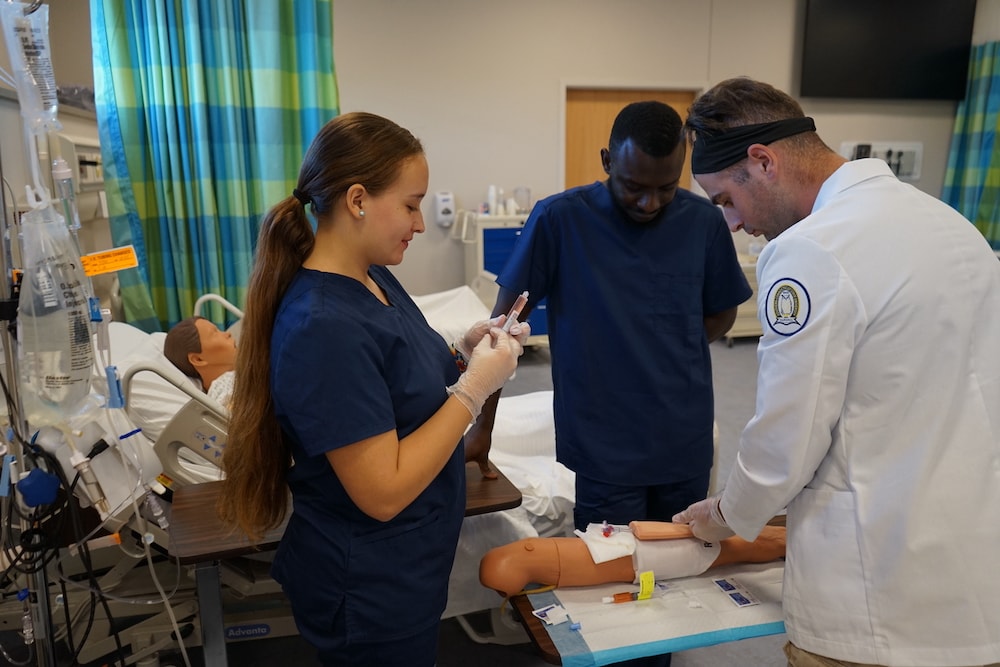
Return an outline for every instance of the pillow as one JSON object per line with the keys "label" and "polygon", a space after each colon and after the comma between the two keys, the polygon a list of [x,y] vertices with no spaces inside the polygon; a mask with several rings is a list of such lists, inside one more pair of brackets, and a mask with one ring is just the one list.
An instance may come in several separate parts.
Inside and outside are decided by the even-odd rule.
{"label": "pillow", "polygon": [[491,312],[470,287],[465,285],[453,289],[421,296],[411,296],[430,326],[437,331],[449,345],[465,334],[472,325],[479,321],[489,319]]}
{"label": "pillow", "polygon": [[519,395],[501,396],[496,412],[492,438],[491,451],[500,451],[517,456],[537,456],[555,458],[555,434],[553,410],[554,391],[544,390]]}
{"label": "pillow", "polygon": [[540,536],[572,536],[575,489],[575,474],[555,460],[555,437],[553,413],[553,391],[547,390],[512,396],[501,396],[497,409],[493,432],[490,459],[522,493],[522,506]]}
{"label": "pillow", "polygon": [[[189,396],[161,376],[172,378],[175,382],[188,385],[197,392],[202,392],[200,381],[186,376],[163,355],[162,350],[166,334],[162,332],[148,334],[131,325],[113,320],[109,325],[111,364],[117,367],[119,377],[123,379],[127,371],[137,364],[141,363],[154,367],[157,372],[141,371],[132,376],[127,398],[126,411],[147,438],[155,442],[176,413],[190,400]],[[95,368],[94,390],[107,394],[107,382],[102,367],[99,373]],[[99,358],[97,363],[104,364],[103,360]],[[127,389],[123,384],[123,393]]]}

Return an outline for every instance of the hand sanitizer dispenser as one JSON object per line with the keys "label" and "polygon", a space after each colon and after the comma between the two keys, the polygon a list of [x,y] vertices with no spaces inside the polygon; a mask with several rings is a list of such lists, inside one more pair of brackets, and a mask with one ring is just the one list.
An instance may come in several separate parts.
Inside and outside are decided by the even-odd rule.
{"label": "hand sanitizer dispenser", "polygon": [[455,221],[456,211],[453,193],[444,191],[435,192],[434,199],[434,214],[436,223],[440,226],[446,228],[451,227]]}

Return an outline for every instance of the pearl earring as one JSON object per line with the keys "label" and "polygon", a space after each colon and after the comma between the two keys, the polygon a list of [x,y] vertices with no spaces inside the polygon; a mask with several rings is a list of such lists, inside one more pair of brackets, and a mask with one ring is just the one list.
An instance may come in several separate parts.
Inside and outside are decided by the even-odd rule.
{"label": "pearl earring", "polygon": [[360,216],[363,217],[365,216],[365,212],[364,210],[360,210],[359,213]]}

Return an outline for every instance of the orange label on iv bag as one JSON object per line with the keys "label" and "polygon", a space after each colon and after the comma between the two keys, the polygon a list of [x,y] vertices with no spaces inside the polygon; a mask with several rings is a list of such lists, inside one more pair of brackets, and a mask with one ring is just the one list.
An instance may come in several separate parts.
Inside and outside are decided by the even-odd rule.
{"label": "orange label on iv bag", "polygon": [[86,276],[91,277],[130,268],[138,267],[137,255],[132,244],[109,250],[83,255],[81,260]]}

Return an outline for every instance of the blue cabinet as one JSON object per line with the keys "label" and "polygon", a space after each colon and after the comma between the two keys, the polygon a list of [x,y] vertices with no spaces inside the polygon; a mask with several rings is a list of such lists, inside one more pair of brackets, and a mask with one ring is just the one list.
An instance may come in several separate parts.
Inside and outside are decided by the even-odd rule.
{"label": "blue cabinet", "polygon": [[[452,235],[465,243],[465,259],[466,281],[490,310],[494,306],[498,289],[495,283],[496,277],[504,267],[517,242],[528,215],[508,216],[497,216],[481,215],[468,211],[459,211]],[[533,333],[528,343],[540,343],[547,342],[546,304],[544,300],[535,305],[528,318]]]}
{"label": "blue cabinet", "polygon": [[[521,233],[521,226],[514,227],[484,228],[482,235],[482,253],[484,270],[491,273],[495,276],[502,270]],[[533,335],[547,335],[547,309],[545,299],[535,305],[527,318]]]}

